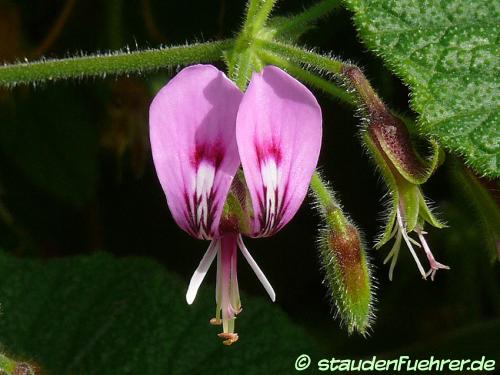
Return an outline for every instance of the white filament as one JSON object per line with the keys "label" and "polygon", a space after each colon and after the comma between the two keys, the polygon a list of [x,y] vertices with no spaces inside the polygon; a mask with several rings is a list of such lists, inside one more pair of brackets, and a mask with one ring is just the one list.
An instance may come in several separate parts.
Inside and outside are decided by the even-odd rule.
{"label": "white filament", "polygon": [[197,294],[198,290],[210,267],[215,257],[220,246],[220,241],[214,239],[211,243],[203,257],[200,262],[191,279],[186,296],[186,300],[189,305],[192,304]]}
{"label": "white filament", "polygon": [[276,295],[270,283],[260,268],[252,257],[248,250],[245,246],[241,237],[242,236],[238,236],[238,245],[243,255],[247,261],[261,283],[265,289],[272,301],[275,302],[276,298]]}
{"label": "white filament", "polygon": [[418,257],[413,249],[411,239],[406,232],[406,229],[403,223],[401,215],[399,208],[398,207],[397,214],[397,219],[403,238],[407,245],[412,255],[423,278],[426,279],[427,275],[422,266]]}

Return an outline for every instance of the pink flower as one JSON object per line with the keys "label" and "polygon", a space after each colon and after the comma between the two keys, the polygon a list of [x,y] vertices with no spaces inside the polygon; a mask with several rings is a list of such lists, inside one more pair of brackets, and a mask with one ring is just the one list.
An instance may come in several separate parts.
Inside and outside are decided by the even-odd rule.
{"label": "pink flower", "polygon": [[244,95],[221,71],[210,65],[196,65],[184,69],[160,90],[150,106],[150,137],[155,167],[173,217],[180,227],[194,237],[212,241],[193,275],[186,296],[189,305],[194,301],[198,289],[217,254],[216,316],[210,323],[223,325],[223,333],[219,334],[228,346],[237,340],[238,336],[234,331],[234,319],[241,309],[237,277],[237,250],[240,250],[273,301],[276,293],[244,244],[241,236],[264,237],[275,234],[293,218],[304,199],[318,159],[321,144],[322,124],[321,110],[315,98],[307,88],[283,71],[270,65],[260,73],[254,73]]}

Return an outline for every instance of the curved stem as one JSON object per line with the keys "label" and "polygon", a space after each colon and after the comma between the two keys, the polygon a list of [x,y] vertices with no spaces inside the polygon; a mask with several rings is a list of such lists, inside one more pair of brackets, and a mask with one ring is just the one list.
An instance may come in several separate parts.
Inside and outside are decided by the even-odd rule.
{"label": "curved stem", "polygon": [[338,206],[338,204],[335,200],[328,187],[327,183],[323,181],[319,173],[320,172],[315,171],[311,179],[310,186],[311,189],[318,201],[322,206],[327,207],[331,205]]}
{"label": "curved stem", "polygon": [[323,0],[300,13],[290,18],[286,21],[284,21],[275,29],[276,35],[286,34],[301,33],[312,23],[318,19],[327,15],[341,6],[341,0]]}
{"label": "curved stem", "polygon": [[315,171],[311,179],[310,188],[317,202],[317,207],[329,226],[345,234],[349,225],[350,225],[349,220],[344,213],[339,202],[337,200],[334,193],[329,184],[329,183],[323,180],[319,172]]}
{"label": "curved stem", "polygon": [[242,91],[244,91],[249,79],[252,72],[252,67],[253,53],[251,48],[248,49],[239,53],[237,67],[233,69],[234,75],[230,77]]}
{"label": "curved stem", "polygon": [[45,60],[0,66],[0,87],[11,87],[15,85],[51,81],[68,78],[99,77],[104,77],[109,74],[115,74],[141,73],[173,66],[212,61],[222,59],[223,52],[232,46],[232,39],[214,42],[193,44],[189,45],[129,52],[115,52],[107,54],[86,56],[52,60]]}
{"label": "curved stem", "polygon": [[246,30],[252,25],[260,7],[260,0],[249,0],[247,4],[247,9],[245,22],[243,28],[245,30]]}
{"label": "curved stem", "polygon": [[281,67],[300,80],[338,99],[342,102],[351,106],[355,106],[356,100],[354,96],[346,91],[345,88],[340,87],[330,81],[308,71],[297,64],[295,64],[279,56],[259,50],[258,55],[265,63]]}
{"label": "curved stem", "polygon": [[346,65],[345,63],[339,60],[303,49],[299,47],[293,46],[285,43],[259,39],[255,41],[255,45],[267,51],[282,57],[291,59],[297,62],[308,64],[318,69],[330,72],[336,74],[341,74],[343,69]]}
{"label": "curved stem", "polygon": [[277,0],[261,0],[262,4],[260,9],[258,11],[254,18],[252,27],[253,26],[254,30],[258,31],[259,30],[264,26],[270,15],[274,7]]}

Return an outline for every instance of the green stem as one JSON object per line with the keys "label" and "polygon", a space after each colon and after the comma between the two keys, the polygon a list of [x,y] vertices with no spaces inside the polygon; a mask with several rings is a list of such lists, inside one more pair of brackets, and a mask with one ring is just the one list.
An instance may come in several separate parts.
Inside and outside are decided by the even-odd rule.
{"label": "green stem", "polygon": [[248,30],[253,23],[256,16],[260,7],[260,0],[249,0],[247,4],[247,9],[245,22],[243,28],[244,30]]}
{"label": "green stem", "polygon": [[328,184],[323,181],[319,173],[315,171],[311,179],[310,187],[313,192],[318,200],[318,204],[319,203],[324,207],[334,206],[338,206],[338,205],[330,191]]}
{"label": "green stem", "polygon": [[315,68],[337,74],[341,74],[343,69],[346,65],[344,62],[306,50],[299,47],[293,46],[285,43],[259,39],[255,41],[255,45],[267,51],[282,57],[291,59],[297,62],[307,64],[312,66]]}
{"label": "green stem", "polygon": [[316,20],[326,15],[340,7],[342,1],[338,0],[323,0],[300,13],[292,17],[288,21],[284,21],[275,29],[276,35],[300,33]]}
{"label": "green stem", "polygon": [[352,106],[356,106],[356,100],[354,96],[346,91],[344,88],[340,87],[329,81],[321,77],[306,70],[299,65],[293,63],[279,56],[263,51],[259,51],[258,54],[265,63],[281,67],[300,80],[338,99],[342,102]]}
{"label": "green stem", "polygon": [[336,199],[333,192],[327,182],[323,181],[319,173],[316,171],[313,175],[311,180],[310,187],[320,207],[320,211],[326,220],[328,224],[337,230],[338,230],[344,233],[349,223],[349,221],[342,211],[342,209]]}
{"label": "green stem", "polygon": [[233,77],[230,77],[243,92],[246,88],[247,84],[252,71],[253,53],[251,47],[239,53],[237,57],[238,61],[237,68],[232,70],[236,73]]}
{"label": "green stem", "polygon": [[266,22],[269,18],[270,14],[274,7],[277,0],[261,0],[262,4],[262,5],[255,17],[253,21],[253,30],[258,31],[265,26]]}
{"label": "green stem", "polygon": [[214,42],[193,44],[185,46],[180,46],[131,52],[120,52],[101,55],[95,55],[52,60],[47,60],[0,66],[0,87],[10,87],[20,84],[26,84],[70,78],[80,78],[92,76],[99,76],[104,77],[109,74],[117,74],[140,73],[173,66],[212,61],[222,59],[223,52],[233,45],[232,39]]}
{"label": "green stem", "polygon": [[265,65],[263,60],[261,56],[254,53],[253,55],[252,53],[252,64],[255,69],[256,72],[261,72]]}

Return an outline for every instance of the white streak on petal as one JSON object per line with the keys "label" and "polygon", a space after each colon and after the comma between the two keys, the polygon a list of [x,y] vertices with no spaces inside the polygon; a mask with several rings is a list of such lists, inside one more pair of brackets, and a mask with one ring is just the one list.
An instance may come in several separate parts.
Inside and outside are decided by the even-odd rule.
{"label": "white streak on petal", "polygon": [[264,202],[265,228],[263,235],[269,235],[279,223],[276,222],[278,213],[281,205],[281,197],[278,197],[278,203],[276,200],[276,192],[278,189],[278,183],[279,177],[278,170],[275,159],[273,157],[269,157],[263,163],[261,167],[262,181],[266,189],[265,190]]}
{"label": "white streak on petal", "polygon": [[207,239],[211,238],[210,228],[208,228],[208,218],[211,213],[212,208],[209,204],[209,199],[212,193],[212,189],[214,184],[215,173],[215,169],[213,165],[204,161],[202,161],[199,166],[195,176],[193,191],[194,189],[199,204],[194,208],[194,202],[192,202],[193,208],[191,206],[192,212],[196,212],[196,218],[199,229],[199,234],[202,238]]}
{"label": "white streak on petal", "polygon": [[240,235],[238,238],[238,245],[243,255],[246,259],[250,266],[265,289],[272,301],[275,302],[276,298],[276,295],[270,283],[260,268],[252,257],[248,250],[245,246]]}
{"label": "white streak on petal", "polygon": [[209,247],[200,262],[191,279],[186,296],[186,300],[189,305],[192,304],[196,296],[198,290],[207,272],[217,253],[218,247],[220,246],[218,239],[211,242]]}

